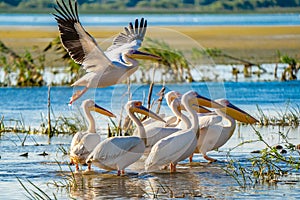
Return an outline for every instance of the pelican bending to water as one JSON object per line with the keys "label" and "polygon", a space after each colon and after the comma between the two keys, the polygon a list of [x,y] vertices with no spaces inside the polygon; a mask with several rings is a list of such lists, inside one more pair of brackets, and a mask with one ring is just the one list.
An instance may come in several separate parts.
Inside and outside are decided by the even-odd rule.
{"label": "pelican bending to water", "polygon": [[[151,171],[166,165],[170,163],[170,172],[176,172],[176,166],[178,162],[187,158],[193,153],[197,145],[198,132],[199,122],[197,114],[190,106],[194,103],[202,105],[211,105],[211,107],[219,108],[223,107],[215,102],[206,98],[201,96],[193,91],[189,91],[183,95],[181,101],[183,105],[187,111],[191,116],[191,126],[186,129],[178,131],[160,140],[153,146],[150,153],[145,162],[145,168],[147,171]],[[182,120],[188,122],[189,118],[182,114],[181,116]]]}
{"label": "pelican bending to water", "polygon": [[71,57],[76,63],[81,64],[87,73],[77,81],[72,84],[72,86],[86,86],[83,90],[75,92],[75,94],[71,97],[70,104],[82,96],[89,88],[104,87],[117,84],[121,82],[135,72],[138,68],[138,61],[134,59],[149,59],[160,60],[161,58],[157,56],[143,52],[138,51],[138,49],[141,45],[145,35],[147,27],[147,20],[141,19],[139,24],[138,18],[135,20],[135,24],[129,23],[129,26],[124,28],[125,33],[121,33],[113,40],[113,44],[104,52],[100,48],[93,37],[84,29],[79,20],[77,8],[77,0],[73,6],[70,0],[68,7],[63,0],[62,4],[57,1],[58,6],[54,9],[59,13],[54,15],[59,27],[61,41],[64,47],[68,52]]}
{"label": "pelican bending to water", "polygon": [[[229,123],[223,124],[208,124],[207,126],[203,126],[200,130],[197,147],[195,153],[202,152],[203,157],[210,162],[214,162],[217,160],[206,155],[206,152],[217,149],[224,145],[230,138],[234,132],[236,125],[236,120],[246,123],[252,124],[258,122],[256,119],[244,111],[238,108],[225,99],[214,100],[225,107],[223,108],[217,109],[214,111],[217,116],[220,116]],[[205,116],[208,120],[216,115],[212,114]],[[189,160],[192,161],[192,155]]]}
{"label": "pelican bending to water", "polygon": [[[88,120],[88,130],[83,132],[78,132],[73,136],[70,149],[70,153],[71,163],[75,164],[76,166],[76,171],[80,170],[79,169],[79,164],[85,164],[85,161],[87,157],[98,144],[101,140],[100,135],[96,133],[95,122],[95,121],[90,111],[94,111],[107,116],[111,117],[115,117],[115,115],[103,108],[94,103],[94,101],[90,99],[86,100],[82,102],[82,107],[84,111],[86,119]],[[91,164],[88,164],[88,170],[91,170]]]}
{"label": "pelican bending to water", "polygon": [[141,121],[133,114],[137,112],[162,121],[164,120],[151,111],[144,107],[140,101],[129,101],[126,105],[126,110],[131,120],[136,124],[140,136],[121,136],[108,138],[103,141],[99,144],[96,147],[86,160],[88,164],[91,162],[95,165],[101,168],[108,170],[118,170],[118,175],[124,174],[124,169],[138,160],[143,154],[145,150],[146,137],[144,128]]}

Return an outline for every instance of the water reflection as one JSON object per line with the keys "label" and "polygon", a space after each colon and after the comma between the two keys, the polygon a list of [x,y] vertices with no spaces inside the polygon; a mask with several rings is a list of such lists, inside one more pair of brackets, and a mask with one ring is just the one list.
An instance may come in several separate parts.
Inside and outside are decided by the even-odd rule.
{"label": "water reflection", "polygon": [[[62,188],[57,195],[58,188],[52,185],[45,184],[53,181],[64,182],[65,175],[70,175],[70,169],[68,165],[69,157],[62,154],[58,149],[61,146],[68,150],[72,136],[56,136],[51,139],[50,144],[48,144],[48,138],[44,135],[29,135],[23,147],[19,138],[24,139],[25,134],[17,133],[6,133],[1,135],[0,140],[0,187],[1,191],[5,190],[7,193],[0,193],[0,199],[9,199],[12,195],[16,199],[23,199],[25,191],[17,182],[16,175],[26,182],[26,178],[32,181],[49,194],[55,193],[59,199],[65,199],[69,196],[76,199],[92,199],[115,198],[129,199],[130,198],[158,198],[162,199],[173,198],[201,198],[206,199],[267,198],[288,197],[296,198],[300,191],[300,172],[294,169],[288,176],[280,178],[280,182],[276,184],[258,186],[246,190],[242,190],[232,177],[226,174],[222,169],[228,162],[227,152],[242,142],[249,140],[256,140],[257,136],[252,128],[248,126],[240,126],[233,135],[231,139],[218,151],[209,152],[209,155],[219,160],[217,163],[207,164],[200,154],[196,154],[194,158],[195,163],[190,165],[187,160],[180,162],[177,173],[171,174],[166,170],[156,173],[145,173],[143,170],[143,162],[137,163],[126,170],[126,176],[117,177],[115,172],[109,172],[93,167],[95,172],[90,174],[82,173],[76,174],[75,178],[78,186],[69,190]],[[294,144],[299,144],[300,134],[299,128],[295,129],[266,127],[256,127],[262,134],[262,135],[271,146],[279,143],[283,144],[284,141],[277,131],[281,131],[287,135],[290,142]],[[260,142],[248,143],[233,150],[230,154],[230,158],[241,164],[242,167],[252,166],[248,158],[254,156],[251,151],[265,148],[264,144]],[[39,156],[38,154],[46,151],[49,156]],[[28,152],[28,157],[22,157],[18,155]],[[278,166],[285,168],[284,163]],[[295,156],[287,153],[286,156]],[[61,166],[57,165],[58,160]]]}
{"label": "water reflection", "polygon": [[178,167],[178,172],[174,174],[170,174],[167,170],[157,173],[148,174],[144,173],[139,174],[135,173],[128,173],[124,176],[117,176],[113,174],[101,172],[96,172],[88,174],[82,173],[76,174],[76,180],[79,189],[75,189],[70,191],[71,198],[82,199],[120,198],[170,198],[190,198],[194,197],[211,198],[218,198],[222,196],[230,196],[229,190],[239,190],[238,185],[229,177],[225,173],[218,165],[212,165],[204,163],[199,163],[191,166],[188,164],[180,164]]}

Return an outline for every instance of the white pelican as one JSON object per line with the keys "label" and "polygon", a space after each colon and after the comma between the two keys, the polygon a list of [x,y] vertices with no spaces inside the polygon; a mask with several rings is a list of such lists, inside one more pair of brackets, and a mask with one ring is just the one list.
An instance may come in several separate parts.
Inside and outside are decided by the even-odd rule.
{"label": "white pelican", "polygon": [[[208,123],[200,128],[200,132],[198,140],[197,149],[196,147],[195,153],[202,153],[203,157],[210,162],[214,162],[217,160],[208,156],[207,157],[207,152],[213,150],[217,149],[224,145],[230,138],[234,132],[236,125],[236,120],[241,122],[248,123],[252,124],[258,122],[256,119],[244,111],[238,108],[225,99],[214,100],[225,107],[223,108],[217,109],[212,113],[204,117],[204,119],[209,120],[215,116],[219,116],[228,122],[226,124],[220,123]],[[192,155],[189,160],[192,161]]]}
{"label": "white pelican", "polygon": [[[206,98],[201,96],[193,91],[189,91],[182,96],[181,102],[187,111],[191,116],[191,126],[186,129],[178,131],[160,140],[153,146],[150,153],[145,162],[145,168],[148,172],[164,166],[170,163],[170,171],[175,173],[176,169],[176,165],[178,162],[187,158],[193,153],[197,145],[198,132],[199,122],[197,113],[191,107],[192,103],[203,105],[211,105],[211,107],[219,108],[223,107],[215,102]],[[181,117],[183,121],[189,121],[189,118],[182,114]]]}
{"label": "white pelican", "polygon": [[[182,95],[178,92],[173,90],[165,94],[165,98],[168,106],[172,112],[173,115],[169,116],[165,116],[165,114],[161,114],[160,116],[167,122],[165,123],[149,118],[145,120],[142,122],[145,127],[146,132],[147,134],[147,129],[153,127],[165,127],[163,126],[171,127],[175,127],[179,124],[180,120],[178,114],[175,114],[183,110],[185,110],[183,106],[181,104],[176,103],[172,104],[173,100],[174,100],[177,98],[181,98]],[[193,105],[193,109],[198,113],[207,113],[211,112],[211,111],[201,106],[195,105]],[[149,125],[150,123],[151,125],[151,126]],[[180,103],[180,99],[179,102]]]}
{"label": "white pelican", "polygon": [[157,56],[136,50],[140,47],[146,32],[147,26],[147,20],[141,19],[139,24],[138,18],[135,20],[135,24],[129,23],[129,26],[124,28],[125,33],[121,33],[113,39],[113,43],[104,53],[100,48],[93,37],[84,29],[79,20],[77,8],[77,0],[73,6],[70,0],[68,7],[63,0],[61,4],[56,0],[58,7],[54,7],[58,14],[53,14],[57,22],[60,33],[60,38],[63,45],[71,57],[76,63],[81,64],[87,73],[77,81],[72,84],[72,86],[85,86],[83,90],[75,92],[75,94],[71,97],[70,104],[82,96],[89,88],[104,87],[117,84],[121,82],[135,72],[138,68],[138,61],[134,59],[149,59],[160,60],[161,58]]}
{"label": "white pelican", "polygon": [[[166,94],[166,100],[168,105],[172,112],[173,112],[174,116],[170,116],[163,118],[166,122],[167,123],[163,123],[157,120],[152,122],[145,126],[145,129],[147,138],[147,142],[146,146],[148,151],[149,149],[159,140],[185,128],[189,128],[191,124],[189,120],[184,121],[184,122],[179,124],[179,122],[183,122],[181,120],[181,110],[185,110],[184,106],[182,106],[180,100],[182,95],[175,91],[171,91]],[[209,112],[209,110],[203,107],[199,106],[192,105],[192,108],[198,112]],[[211,107],[209,103],[204,105]],[[137,134],[136,132],[133,134]]]}
{"label": "white pelican", "polygon": [[[78,132],[73,136],[70,149],[70,153],[71,163],[75,164],[76,168],[75,168],[77,172],[79,169],[79,164],[85,164],[85,161],[87,157],[97,145],[101,140],[100,135],[96,133],[95,122],[95,121],[90,111],[94,111],[107,116],[111,117],[115,117],[116,116],[107,110],[97,105],[93,100],[89,99],[88,99],[82,102],[82,106],[84,113],[89,125],[87,131],[82,132]],[[91,166],[89,163],[88,168],[88,170],[91,170]]]}
{"label": "white pelican", "polygon": [[106,139],[96,146],[96,147],[86,160],[87,163],[91,162],[95,165],[101,168],[108,170],[118,170],[118,175],[124,174],[124,169],[138,160],[143,154],[145,150],[146,137],[144,128],[141,122],[135,115],[136,112],[140,113],[159,120],[163,120],[153,112],[142,106],[142,102],[138,101],[129,101],[126,105],[126,110],[130,118],[136,125],[139,132],[139,136],[125,136],[111,137]]}

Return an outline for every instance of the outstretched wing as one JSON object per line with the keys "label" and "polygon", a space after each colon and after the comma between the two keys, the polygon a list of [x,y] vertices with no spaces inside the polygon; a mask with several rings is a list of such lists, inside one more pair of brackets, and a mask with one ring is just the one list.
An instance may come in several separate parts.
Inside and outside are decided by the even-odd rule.
{"label": "outstretched wing", "polygon": [[111,51],[122,46],[128,46],[128,48],[132,48],[137,49],[141,46],[143,40],[147,29],[147,20],[143,20],[145,19],[141,17],[140,24],[138,19],[135,20],[134,27],[133,24],[130,22],[128,26],[129,27],[124,27],[125,33],[121,32],[118,36],[114,38],[112,45],[107,49],[107,51]]}
{"label": "outstretched wing", "polygon": [[112,64],[108,58],[103,52],[97,44],[95,40],[82,26],[79,20],[77,6],[77,1],[75,0],[74,8],[70,0],[68,6],[67,6],[63,0],[62,0],[62,4],[56,1],[58,7],[54,7],[58,14],[52,14],[54,15],[59,27],[61,41],[64,47],[68,52],[72,59],[78,64],[82,64],[84,69],[88,72],[104,69]]}

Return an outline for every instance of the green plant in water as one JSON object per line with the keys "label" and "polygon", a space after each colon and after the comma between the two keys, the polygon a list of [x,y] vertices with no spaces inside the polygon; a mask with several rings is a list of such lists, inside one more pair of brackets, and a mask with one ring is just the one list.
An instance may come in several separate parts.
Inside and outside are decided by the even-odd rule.
{"label": "green plant in water", "polygon": [[279,61],[279,63],[289,64],[288,65],[288,66],[284,68],[284,70],[281,77],[281,81],[294,80],[298,79],[297,78],[297,74],[300,68],[300,64],[296,59],[291,57],[287,55],[280,55],[282,54],[278,51],[277,53]]}
{"label": "green plant in water", "polygon": [[52,192],[53,197],[51,197],[44,191],[35,184],[29,180],[27,178],[27,181],[33,189],[31,189],[27,186],[17,177],[17,179],[20,184],[26,192],[27,193],[26,197],[31,200],[48,200],[57,199],[56,195],[53,193]]}
{"label": "green plant in water", "polygon": [[[239,185],[244,188],[249,186],[254,187],[258,184],[271,183],[275,183],[279,181],[281,177],[285,176],[290,171],[295,170],[299,170],[300,166],[300,152],[296,150],[296,146],[288,141],[287,135],[288,133],[285,134],[281,132],[278,133],[284,141],[284,146],[290,154],[290,156],[286,156],[280,152],[277,148],[268,144],[259,131],[252,126],[254,132],[259,139],[252,141],[246,141],[242,143],[231,149],[228,153],[229,162],[223,169],[227,174],[234,178]],[[256,152],[257,154],[248,159],[251,164],[246,165],[242,166],[238,160],[234,160],[230,158],[230,152],[234,149],[247,143],[251,143],[253,142],[260,142],[264,143],[266,147],[258,152]]]}
{"label": "green plant in water", "polygon": [[294,106],[291,106],[291,104],[288,100],[284,109],[279,108],[275,108],[276,112],[276,115],[274,116],[269,116],[257,105],[258,114],[259,124],[263,126],[290,126],[294,128],[298,127],[300,123],[300,108],[298,104]]}

